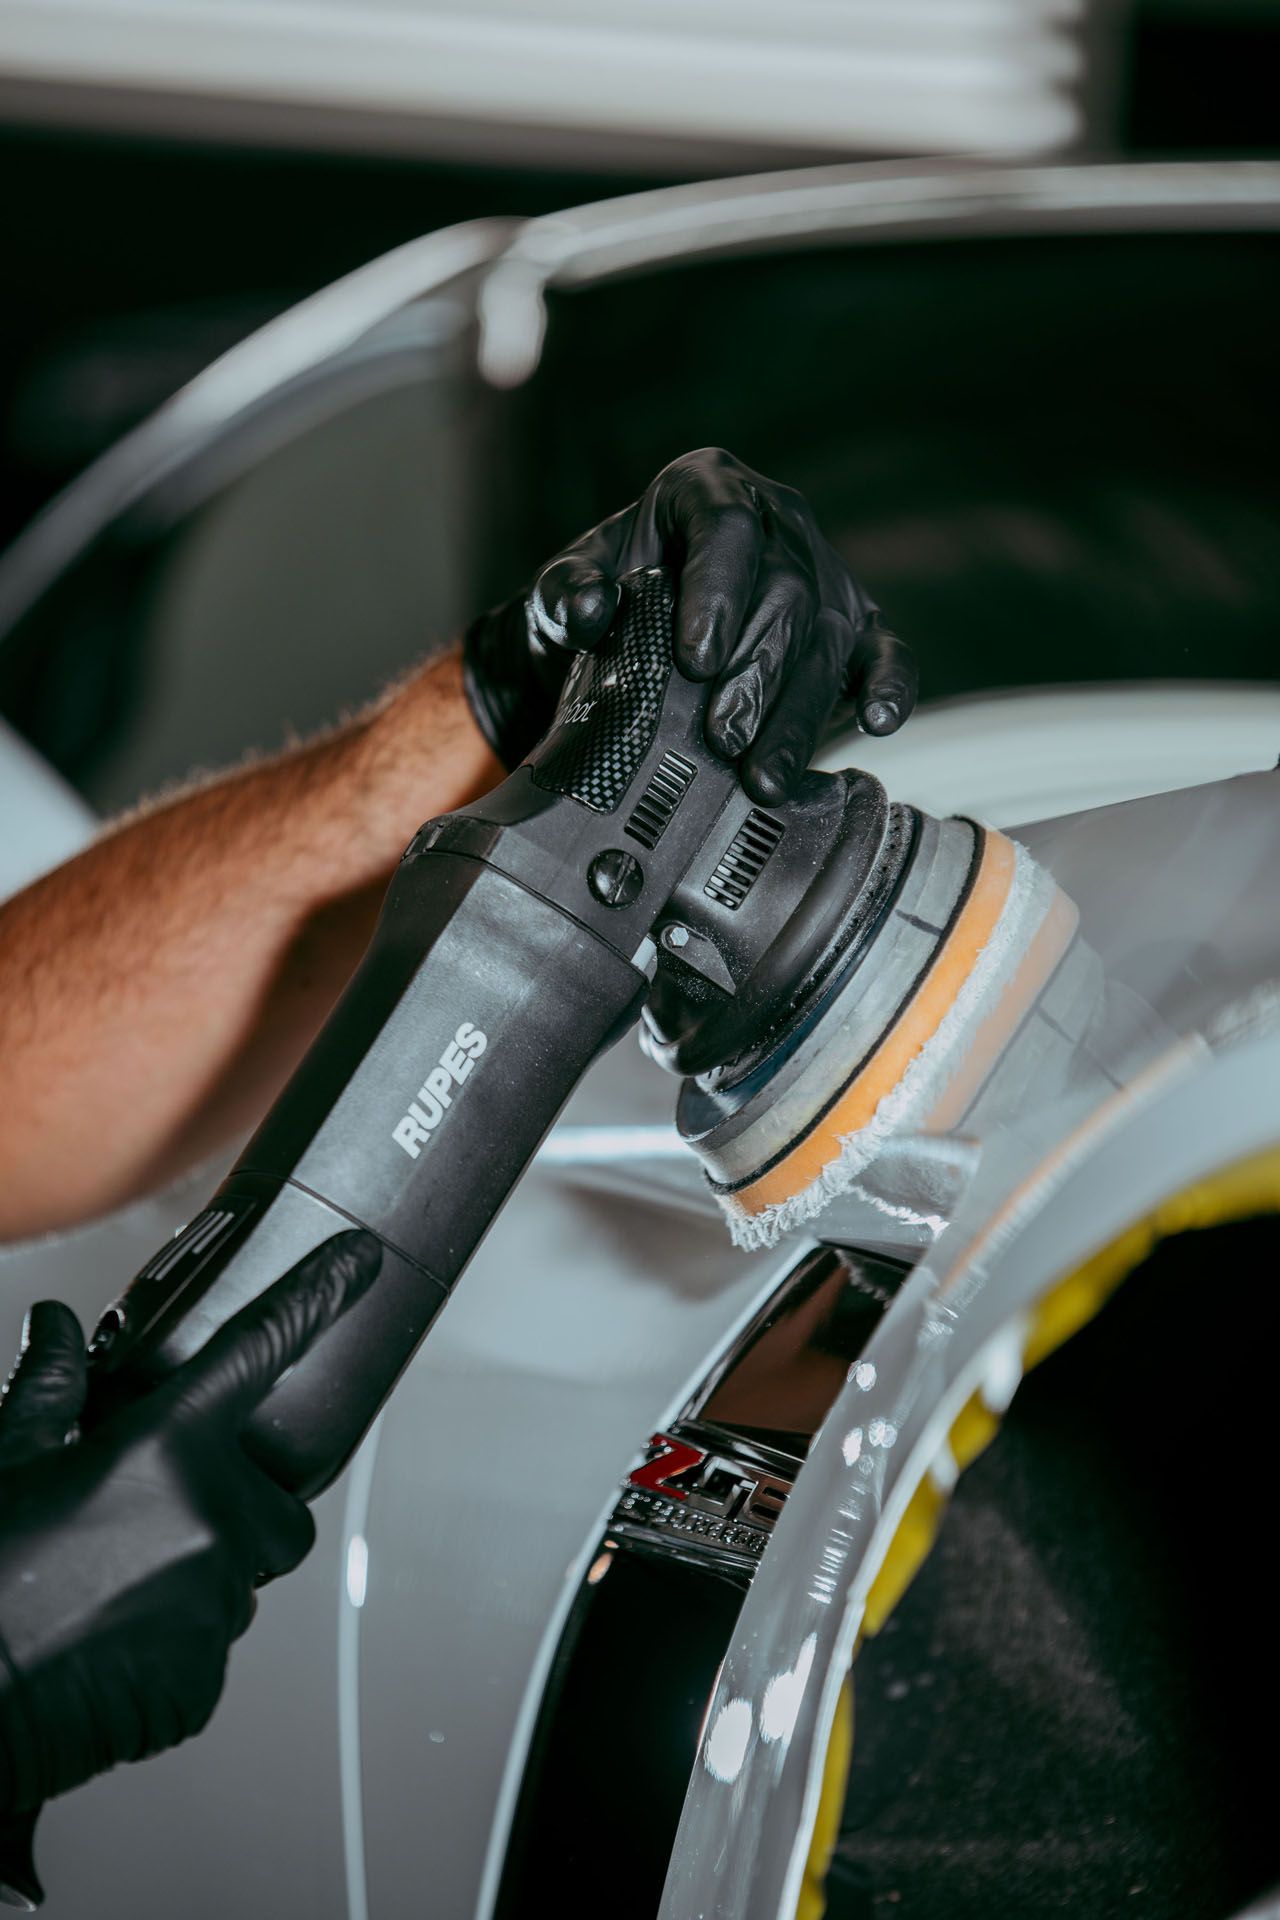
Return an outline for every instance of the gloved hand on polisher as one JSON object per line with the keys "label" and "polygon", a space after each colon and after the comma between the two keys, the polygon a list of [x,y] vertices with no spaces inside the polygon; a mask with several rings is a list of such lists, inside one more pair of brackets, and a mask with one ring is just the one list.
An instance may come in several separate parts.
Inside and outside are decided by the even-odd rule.
{"label": "gloved hand on polisher", "polygon": [[744,787],[761,804],[778,804],[792,792],[830,721],[849,714],[870,734],[890,734],[911,714],[918,681],[912,653],[887,627],[874,603],[819,531],[811,511],[799,493],[760,476],[720,449],[685,454],[663,470],[638,501],[567,547],[541,571],[531,591],[474,621],[463,642],[467,693],[477,719],[498,758],[514,768],[547,729],[574,652],[589,650],[604,637],[617,607],[619,577],[637,567],[666,564],[677,574],[676,663],[687,676],[719,683],[707,711],[706,734],[712,749],[740,763]]}
{"label": "gloved hand on polisher", "polygon": [[256,1466],[239,1441],[240,1427],[271,1387],[372,1283],[380,1263],[380,1244],[367,1232],[338,1234],[240,1312],[166,1382],[83,1437],[72,1437],[87,1395],[84,1341],[74,1314],[59,1302],[42,1302],[29,1313],[24,1346],[0,1405],[0,1901],[31,1906],[41,1898],[29,1844],[40,1803],[117,1763],[158,1753],[201,1729],[220,1695],[230,1645],[252,1619],[254,1586],[295,1568],[313,1545],[315,1527],[307,1506]]}

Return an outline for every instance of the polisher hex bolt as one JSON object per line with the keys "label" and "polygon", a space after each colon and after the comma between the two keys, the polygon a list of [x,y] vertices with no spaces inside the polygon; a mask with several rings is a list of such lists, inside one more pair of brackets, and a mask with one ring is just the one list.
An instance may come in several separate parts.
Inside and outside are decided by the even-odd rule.
{"label": "polisher hex bolt", "polygon": [[675,924],[665,927],[663,934],[664,944],[669,948],[677,950],[684,948],[688,944],[690,937],[689,930],[682,925]]}

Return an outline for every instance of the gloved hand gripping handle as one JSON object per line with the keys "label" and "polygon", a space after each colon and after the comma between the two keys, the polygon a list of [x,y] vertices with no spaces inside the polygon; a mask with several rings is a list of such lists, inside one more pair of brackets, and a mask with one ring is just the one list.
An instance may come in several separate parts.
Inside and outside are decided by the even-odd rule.
{"label": "gloved hand gripping handle", "polygon": [[[674,673],[671,658],[671,591],[656,569],[631,579],[610,640],[571,671],[553,728],[528,762],[482,803],[422,828],[401,859],[369,950],[318,1039],[211,1204],[147,1265],[101,1322],[94,1340],[91,1408],[103,1411],[180,1364],[241,1306],[332,1233],[358,1223],[384,1242],[382,1274],[372,1291],[265,1400],[249,1435],[254,1452],[286,1485],[310,1498],[332,1479],[353,1450],[566,1099],[595,1057],[637,1019],[647,983],[651,927],[699,830],[678,802],[696,796],[701,830],[737,793],[732,770],[715,761],[701,742],[701,689]],[[632,816],[665,760],[686,772],[658,783],[657,807],[668,811],[657,841]]]}

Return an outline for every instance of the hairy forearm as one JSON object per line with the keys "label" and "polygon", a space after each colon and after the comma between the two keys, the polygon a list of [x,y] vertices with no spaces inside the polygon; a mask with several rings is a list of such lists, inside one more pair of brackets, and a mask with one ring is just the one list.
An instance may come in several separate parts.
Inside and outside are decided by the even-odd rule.
{"label": "hairy forearm", "polygon": [[172,1176],[259,1118],[313,1037],[361,953],[398,855],[418,824],[495,785],[502,775],[465,706],[457,654],[451,654],[405,684],[375,709],[318,740],[190,789],[116,824],[76,858],[0,908],[0,1240],[12,1240],[102,1212]]}

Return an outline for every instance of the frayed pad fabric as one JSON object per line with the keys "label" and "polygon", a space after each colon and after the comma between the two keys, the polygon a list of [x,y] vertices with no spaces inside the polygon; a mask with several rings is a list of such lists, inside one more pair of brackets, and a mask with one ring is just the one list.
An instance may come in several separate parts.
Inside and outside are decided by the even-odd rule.
{"label": "frayed pad fabric", "polygon": [[726,1217],[734,1244],[747,1251],[769,1248],[817,1217],[835,1199],[847,1193],[892,1137],[907,1130],[923,1130],[951,1080],[967,1056],[982,1023],[1007,986],[1050,909],[1057,890],[1054,881],[1015,840],[1015,869],[1007,900],[993,930],[939,1026],[919,1050],[895,1087],[880,1101],[871,1120],[857,1131],[833,1139],[832,1159],[801,1191],[758,1212],[747,1212],[731,1194],[712,1187]]}

